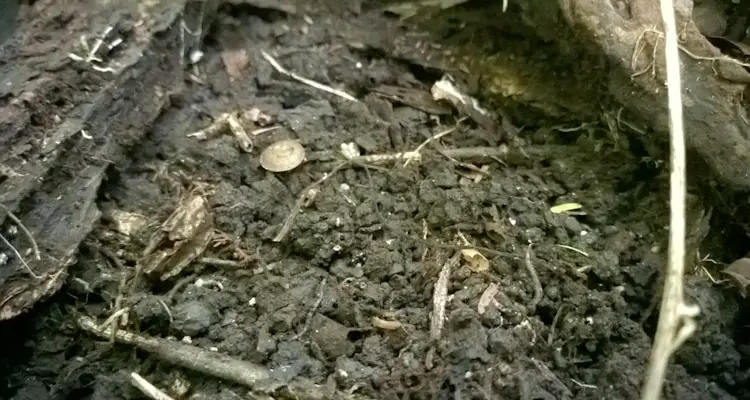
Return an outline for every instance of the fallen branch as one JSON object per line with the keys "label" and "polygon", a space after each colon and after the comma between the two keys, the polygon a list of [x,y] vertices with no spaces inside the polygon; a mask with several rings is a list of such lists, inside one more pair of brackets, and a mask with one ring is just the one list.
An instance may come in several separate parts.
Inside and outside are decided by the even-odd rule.
{"label": "fallen branch", "polygon": [[[305,379],[301,378],[286,382],[275,376],[272,371],[253,363],[236,359],[220,353],[206,350],[180,342],[142,336],[120,329],[115,333],[114,338],[117,343],[130,345],[151,354],[164,361],[198,372],[241,385],[266,394],[286,399],[313,400],[369,400],[366,396],[337,392],[333,392],[322,385],[318,385]],[[112,335],[111,328],[100,328],[92,318],[81,315],[77,320],[79,327],[85,331],[103,339],[109,339]]]}

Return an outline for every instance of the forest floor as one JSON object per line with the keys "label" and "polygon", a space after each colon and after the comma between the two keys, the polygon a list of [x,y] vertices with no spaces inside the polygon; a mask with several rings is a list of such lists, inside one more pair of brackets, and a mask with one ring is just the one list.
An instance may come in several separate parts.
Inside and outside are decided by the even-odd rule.
{"label": "forest floor", "polygon": [[[334,393],[352,393],[374,399],[636,399],[639,393],[655,327],[654,301],[659,290],[659,270],[664,265],[668,224],[666,167],[613,140],[604,124],[518,126],[521,146],[505,147],[513,154],[467,157],[460,149],[499,148],[509,135],[490,131],[428,100],[435,77],[391,55],[369,50],[355,39],[375,35],[398,22],[383,13],[323,0],[283,7],[270,0],[266,9],[244,5],[223,5],[204,41],[202,58],[142,139],[131,145],[129,159],[113,168],[99,190],[97,204],[104,216],[83,244],[62,290],[32,311],[0,324],[0,399],[143,399],[129,381],[134,371],[177,398],[229,400],[251,397],[249,388],[172,365],[127,344],[113,345],[80,329],[81,314],[102,322],[127,305],[130,319],[120,329],[194,345],[262,366],[286,383],[305,378]],[[750,399],[750,355],[746,311],[735,289],[708,272],[731,260],[703,249],[686,277],[688,298],[700,305],[699,332],[677,353],[664,388],[668,399]],[[281,139],[297,139],[308,152],[307,162],[290,172],[272,173],[260,167],[260,151]],[[364,156],[413,151],[435,134],[444,135],[420,148],[421,160],[339,163],[329,156],[352,142]],[[244,150],[235,135],[225,134],[202,140],[190,134],[215,123],[225,113],[237,116],[253,144]],[[165,222],[177,209],[191,214],[201,238],[180,242]],[[278,73],[263,51],[292,73],[352,94],[360,101],[349,100]],[[131,278],[137,262],[167,254],[154,273],[122,286],[123,276]],[[183,255],[192,240],[207,245],[199,255]],[[558,212],[554,205],[580,203],[581,209]],[[435,318],[435,308],[444,307],[444,318]],[[275,240],[287,220],[291,229]]]}

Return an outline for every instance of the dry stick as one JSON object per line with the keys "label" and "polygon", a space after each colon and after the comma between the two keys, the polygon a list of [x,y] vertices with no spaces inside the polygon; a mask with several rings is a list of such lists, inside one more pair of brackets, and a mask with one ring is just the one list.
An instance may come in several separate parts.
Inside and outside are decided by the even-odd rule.
{"label": "dry stick", "polygon": [[354,102],[360,102],[355,97],[345,92],[328,86],[298,75],[293,72],[289,71],[265,51],[261,51],[262,57],[271,64],[274,69],[278,72],[302,83],[312,87]]}
{"label": "dry stick", "polygon": [[253,151],[254,145],[252,141],[236,117],[229,113],[225,113],[218,117],[215,121],[205,128],[191,133],[187,135],[188,137],[195,138],[199,140],[209,140],[222,134],[225,130],[229,130],[235,138],[238,144],[243,151],[248,153]]}
{"label": "dry stick", "polygon": [[659,319],[646,379],[642,393],[642,400],[659,400],[669,360],[679,346],[687,340],[697,327],[694,318],[699,312],[697,305],[685,305],[683,294],[684,258],[685,250],[685,227],[686,177],[685,146],[681,92],[680,62],[673,0],[660,0],[662,16],[665,33],[665,52],[668,95],[671,152],[670,195],[670,222],[668,264],[665,279],[664,291]]}
{"label": "dry stick", "polygon": [[31,268],[17,249],[11,244],[9,240],[4,237],[1,233],[0,235],[0,239],[11,249],[30,275],[36,279],[41,279],[41,276],[35,274]]}
{"label": "dry stick", "polygon": [[135,372],[132,372],[130,376],[132,384],[137,388],[145,395],[151,399],[156,400],[172,400],[174,399],[156,387],[141,376]]}
{"label": "dry stick", "polygon": [[[7,215],[17,226],[24,234],[31,245],[34,256],[37,260],[41,260],[40,252],[37,243],[31,234],[22,222],[8,208],[1,204],[0,207],[5,211]],[[42,277],[35,274],[18,250],[0,233],[0,238],[14,253],[30,275],[36,279],[40,279]]]}
{"label": "dry stick", "polygon": [[129,275],[128,270],[118,256],[112,251],[106,248],[100,247],[99,251],[109,259],[122,274],[118,289],[118,291],[113,308],[115,314],[122,317],[122,319],[113,325],[112,334],[110,342],[114,344],[114,334],[121,325],[125,325],[125,314],[117,312],[121,311]]}
{"label": "dry stick", "polygon": [[[435,135],[430,137],[423,142],[414,150],[411,153],[419,154],[422,149],[428,144],[433,141],[441,138],[456,131],[461,123],[467,119],[467,117],[462,117],[456,122],[455,126],[444,130],[440,132]],[[406,167],[413,159],[412,157],[408,157],[402,167]]]}
{"label": "dry stick", "polygon": [[115,329],[111,329],[113,333],[110,336],[112,342],[115,342],[114,338],[116,333],[119,322],[118,319],[125,315],[130,311],[129,308],[121,308],[116,311],[105,320],[100,326],[105,327],[115,326]]}
{"label": "dry stick", "polygon": [[442,334],[442,330],[445,318],[445,307],[447,300],[448,285],[450,280],[451,270],[458,265],[461,254],[458,250],[450,259],[444,263],[440,272],[438,280],[434,286],[433,299],[433,309],[431,317],[430,332],[430,336],[432,340],[438,340]]}
{"label": "dry stick", "polygon": [[[476,158],[498,161],[498,159],[504,159],[511,158],[513,163],[519,163],[521,159],[531,159],[522,153],[528,150],[513,151],[506,145],[501,145],[496,147],[474,147],[447,149],[439,149],[440,154],[452,160],[456,160]],[[372,154],[356,156],[346,159],[351,163],[341,167],[366,167],[376,169],[383,169],[372,165],[401,160],[411,160],[416,161],[421,160],[421,153],[416,151],[405,151],[407,152]],[[325,161],[330,163],[324,165],[333,164],[337,157],[335,153],[331,152],[322,152],[317,155],[316,161]],[[544,154],[544,150],[534,151],[534,155],[540,154]],[[341,161],[335,161],[336,165]]]}
{"label": "dry stick", "polygon": [[252,259],[247,259],[239,261],[222,259],[218,258],[208,257],[202,257],[198,259],[198,262],[203,264],[217,267],[232,268],[241,268],[247,266]]}
{"label": "dry stick", "polygon": [[[180,342],[142,336],[121,329],[116,332],[115,338],[118,343],[130,345],[153,355],[162,360],[188,369],[251,388],[271,392],[278,397],[311,400],[370,400],[366,396],[337,392],[332,393],[322,385],[318,385],[303,378],[293,380],[289,382],[282,382],[275,377],[270,370],[256,364],[238,359],[216,352],[205,350],[198,347]],[[111,328],[101,329],[91,317],[79,316],[77,322],[80,328],[101,338],[108,339],[111,334]]]}
{"label": "dry stick", "polygon": [[300,339],[308,330],[315,313],[318,309],[323,299],[325,288],[327,282],[327,278],[323,278],[321,282],[316,300],[312,307],[309,311],[304,325],[301,331],[293,336],[292,340],[296,341]]}
{"label": "dry stick", "polygon": [[31,245],[34,256],[36,260],[41,260],[40,252],[37,244],[34,238],[30,232],[21,221],[19,218],[6,207],[0,203],[0,207],[4,210],[8,216],[18,227],[24,234]]}

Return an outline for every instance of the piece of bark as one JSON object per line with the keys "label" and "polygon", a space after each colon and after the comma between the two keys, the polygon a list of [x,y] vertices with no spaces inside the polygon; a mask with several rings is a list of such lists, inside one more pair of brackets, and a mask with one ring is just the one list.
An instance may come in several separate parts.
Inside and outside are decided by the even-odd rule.
{"label": "piece of bark", "polygon": [[[84,0],[61,3],[50,0],[42,0],[22,7],[19,27],[0,49],[0,146],[0,202],[19,218],[39,245],[41,261],[25,253],[31,245],[21,233],[9,239],[26,259],[36,279],[4,244],[0,248],[10,259],[0,267],[0,320],[9,319],[31,308],[35,303],[57,291],[65,281],[68,266],[74,263],[80,244],[102,215],[96,204],[97,193],[109,167],[127,164],[130,149],[142,140],[149,127],[168,103],[168,94],[181,84],[183,58],[179,49],[188,51],[196,45],[196,39],[187,34],[185,42],[181,42],[181,21],[199,21],[209,24],[217,2],[157,0],[146,2],[107,2]],[[106,26],[114,24],[124,29],[123,42],[108,64],[116,72],[98,72],[91,65],[70,59],[68,53],[82,55],[76,45],[84,33],[93,42]],[[0,212],[0,226],[5,233],[12,222],[5,213]],[[62,24],[59,34],[48,31]]]}
{"label": "piece of bark", "polygon": [[[660,19],[660,14],[654,16],[651,8],[642,6],[646,0],[633,0],[630,5],[635,5],[635,15],[624,15],[613,7],[612,2],[595,0],[558,0],[558,11],[553,13],[547,0],[529,0],[524,3],[525,16],[532,24],[547,27],[551,24],[568,27],[578,35],[578,40],[594,43],[611,63],[608,85],[610,95],[638,120],[649,124],[659,135],[655,140],[667,144],[669,128],[664,65],[663,34],[654,61],[651,50],[657,34],[644,31],[655,28],[652,23]],[[712,61],[704,58],[721,57],[721,53],[701,34],[693,23],[685,23],[689,6],[682,1],[676,4],[679,28],[683,36],[681,55],[685,132],[688,147],[702,158],[720,181],[733,189],[745,191],[750,190],[750,127],[746,121],[750,120],[741,99],[745,84],[750,81],[750,75],[740,66],[727,61]],[[633,69],[631,60],[639,38],[649,43]],[[651,61],[655,63],[656,77],[649,72],[633,77],[636,72],[646,68]],[[703,58],[697,59],[687,54],[684,50]],[[695,169],[691,173],[701,172]]]}
{"label": "piece of bark", "polygon": [[0,45],[2,45],[5,40],[12,36],[13,33],[17,27],[17,21],[19,9],[20,7],[19,0],[6,0],[0,3]]}

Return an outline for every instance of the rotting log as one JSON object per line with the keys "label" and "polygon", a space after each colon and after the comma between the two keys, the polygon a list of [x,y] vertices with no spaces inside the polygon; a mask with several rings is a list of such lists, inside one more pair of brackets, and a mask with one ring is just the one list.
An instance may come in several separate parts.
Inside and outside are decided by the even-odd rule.
{"label": "rotting log", "polygon": [[[546,0],[525,0],[521,5],[523,17],[543,36],[550,37],[564,27],[571,33],[558,36],[590,43],[605,55],[611,67],[606,86],[610,95],[633,117],[652,128],[658,134],[657,141],[667,143],[669,129],[661,20],[659,2],[650,0],[630,0],[622,10],[613,7],[614,2],[594,0],[558,0],[554,10]],[[701,33],[691,19],[692,0],[675,1],[678,26],[684,28],[680,31],[685,134],[689,149],[702,159],[720,182],[735,190],[750,191],[750,127],[743,94],[750,77],[743,67],[725,57]],[[639,46],[644,46],[639,55],[634,53]]]}
{"label": "rotting log", "polygon": [[[703,158],[722,182],[742,191],[750,190],[750,129],[746,107],[743,103],[743,92],[750,81],[750,75],[739,65],[730,61],[718,61],[722,56],[719,50],[709,43],[690,19],[690,9],[683,4],[677,7],[678,18],[684,25],[681,55],[685,133],[689,147]],[[636,72],[630,68],[637,42],[646,29],[661,25],[659,8],[653,6],[659,3],[648,0],[634,0],[631,5],[631,19],[625,19],[612,8],[611,3],[592,0],[571,1],[565,13],[567,22],[576,30],[585,32],[593,37],[607,56],[619,63],[620,68],[627,72],[611,74],[610,92],[619,102],[642,120],[647,122],[667,140],[669,128],[665,83],[663,45],[656,53],[656,59],[644,57],[634,63],[636,70],[645,68],[646,64],[654,62],[656,70],[656,77],[646,73],[631,80],[630,76]]]}
{"label": "rotting log", "polygon": [[[111,2],[84,0],[63,3],[45,0],[21,6],[19,25],[0,49],[0,203],[22,222],[39,247],[40,260],[27,250],[32,246],[20,228],[17,234],[9,236],[9,229],[14,223],[5,210],[0,209],[0,231],[24,257],[29,267],[24,265],[5,243],[0,243],[0,250],[8,259],[0,267],[0,320],[12,318],[29,309],[40,300],[53,294],[62,286],[67,276],[67,268],[75,261],[79,245],[91,231],[101,215],[96,202],[100,185],[106,179],[108,168],[127,165],[129,149],[142,140],[152,123],[168,103],[170,93],[182,84],[183,60],[201,40],[181,31],[183,22],[194,32],[200,22],[205,27],[212,19],[216,9],[216,1],[170,0]],[[106,64],[112,71],[97,71],[90,64],[71,59],[68,53],[80,53],[78,46],[80,35],[87,35],[91,44],[107,26],[115,26],[123,41]]]}

